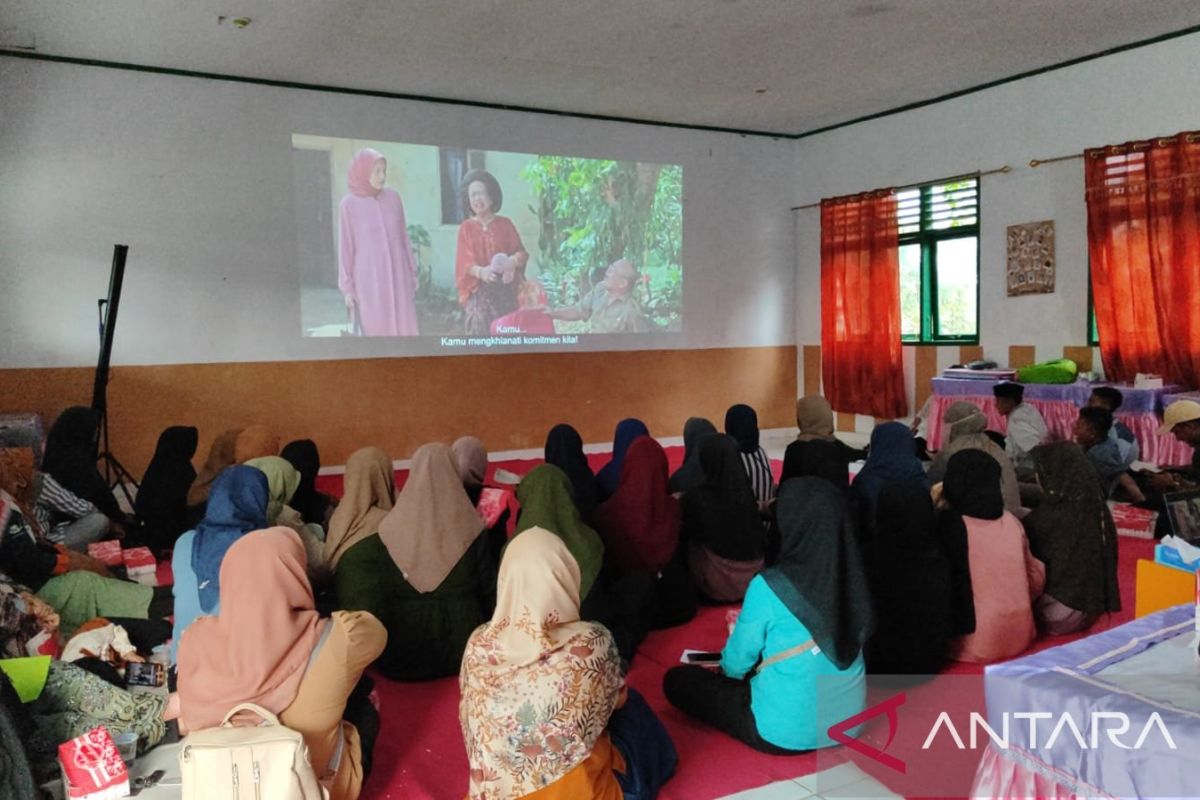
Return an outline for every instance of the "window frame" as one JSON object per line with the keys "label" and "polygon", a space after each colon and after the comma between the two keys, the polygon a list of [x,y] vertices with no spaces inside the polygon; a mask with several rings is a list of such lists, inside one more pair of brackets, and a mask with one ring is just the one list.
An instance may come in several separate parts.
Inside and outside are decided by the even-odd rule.
{"label": "window frame", "polygon": [[[920,298],[920,332],[916,335],[901,336],[901,345],[909,346],[975,345],[979,344],[981,250],[980,241],[981,185],[977,176],[965,176],[961,179],[941,181],[906,188],[900,191],[919,190],[920,196],[919,231],[899,234],[899,247],[918,243],[921,249]],[[937,335],[940,325],[937,282],[937,246],[940,241],[962,239],[974,237],[976,244],[976,280],[975,333],[970,335]],[[959,182],[966,180],[975,180],[975,224],[934,229],[925,229],[925,221],[934,188]]]}

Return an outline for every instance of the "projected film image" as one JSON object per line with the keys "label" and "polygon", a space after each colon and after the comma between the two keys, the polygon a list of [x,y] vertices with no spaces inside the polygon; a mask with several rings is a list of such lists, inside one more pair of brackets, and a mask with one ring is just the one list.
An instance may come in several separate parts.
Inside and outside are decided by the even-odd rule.
{"label": "projected film image", "polygon": [[673,165],[501,152],[295,134],[293,140],[302,322],[305,337],[435,337],[448,347],[499,344],[577,344],[580,337],[602,334],[644,334],[682,330],[682,167]]}

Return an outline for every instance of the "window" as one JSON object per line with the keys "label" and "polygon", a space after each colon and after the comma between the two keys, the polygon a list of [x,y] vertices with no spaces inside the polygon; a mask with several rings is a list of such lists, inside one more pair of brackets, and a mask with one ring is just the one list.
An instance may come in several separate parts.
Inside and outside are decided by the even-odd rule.
{"label": "window", "polygon": [[899,251],[902,341],[909,343],[976,343],[978,339],[978,317],[979,191],[977,177],[947,183],[927,185],[897,192],[899,224]]}

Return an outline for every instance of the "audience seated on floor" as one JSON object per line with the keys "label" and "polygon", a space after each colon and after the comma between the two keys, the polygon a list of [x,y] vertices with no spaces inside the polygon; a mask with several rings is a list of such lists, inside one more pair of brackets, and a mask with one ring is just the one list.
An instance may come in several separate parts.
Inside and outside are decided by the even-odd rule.
{"label": "audience seated on floor", "polygon": [[499,596],[493,619],[471,634],[461,666],[459,716],[470,769],[468,797],[474,800],[502,798],[619,800],[623,797],[654,797],[674,770],[677,756],[667,733],[641,696],[627,689],[614,637],[599,623],[580,621],[581,571],[562,537],[537,527],[526,528],[507,548],[499,573]]}
{"label": "audience seated on floor", "polygon": [[243,465],[236,465],[227,468],[218,474],[211,487],[206,505],[206,515],[194,531],[187,532],[178,539],[172,556],[174,607],[174,633],[172,643],[172,656],[176,654],[183,634],[196,618],[219,611],[219,583],[222,564],[228,550],[237,541],[251,531],[266,528],[269,498],[268,479],[262,471]]}
{"label": "audience seated on floor", "polygon": [[615,491],[619,481],[621,466],[627,450],[634,440],[641,436],[648,436],[650,432],[643,421],[633,418],[627,418],[618,423],[614,432],[611,458],[596,474],[599,502],[606,499]]}
{"label": "audience seated on floor", "polygon": [[750,405],[738,404],[727,409],[725,420],[725,433],[737,442],[740,458],[749,478],[752,490],[761,510],[765,512],[774,497],[775,488],[770,463],[765,450],[759,445],[760,435],[756,412]]}
{"label": "audience seated on floor", "polygon": [[567,424],[559,424],[552,427],[547,436],[544,448],[544,462],[562,470],[567,476],[571,484],[573,500],[584,523],[589,525],[598,503],[599,490],[596,478],[584,453],[582,438],[576,429]]}
{"label": "audience seated on floor", "polygon": [[1090,627],[1100,615],[1121,610],[1121,602],[1117,582],[1117,531],[1102,487],[1081,448],[1072,442],[1057,442],[1036,447],[1032,453],[1039,482],[1046,497],[1023,521],[1032,554],[1045,565],[1045,588],[1035,607],[1035,617],[1041,632],[1051,635],[1067,634]]}
{"label": "audience seated on floor", "polygon": [[[228,711],[241,703],[254,703],[277,715],[282,724],[304,735],[314,770],[333,800],[352,800],[359,796],[369,753],[359,735],[359,719],[342,719],[365,668],[384,650],[387,634],[382,623],[369,613],[339,611],[327,620],[319,617],[306,573],[306,553],[298,535],[289,528],[276,527],[247,533],[230,546],[221,567],[219,613],[196,621],[184,632],[178,654],[178,710],[181,734],[219,725]],[[355,710],[368,715],[363,728],[374,729],[369,704],[359,704]]]}
{"label": "audience seated on floor", "polygon": [[379,531],[379,525],[394,506],[396,495],[393,461],[378,447],[367,447],[355,451],[347,461],[343,478],[343,496],[331,517],[325,543],[324,559],[331,569],[336,570],[342,556],[355,545]]}
{"label": "audience seated on floor", "polygon": [[210,492],[212,484],[219,473],[227,467],[237,463],[235,459],[235,451],[237,439],[241,432],[242,428],[233,428],[223,432],[216,437],[211,444],[208,456],[193,481],[187,493],[187,503],[189,507],[189,521],[202,519],[204,515],[204,507]]}
{"label": "audience seated on floor", "polygon": [[386,676],[400,680],[423,680],[457,674],[463,649],[472,631],[486,620],[494,602],[495,568],[482,520],[463,488],[452,451],[442,443],[425,444],[414,453],[410,475],[391,510],[378,522],[378,532],[365,538],[345,551],[337,565],[335,583],[339,609],[368,611],[380,619],[388,631],[388,644],[375,667]]}
{"label": "audience seated on floor", "polygon": [[[455,440],[451,447],[461,482],[470,502],[478,509],[488,527],[487,534],[490,556],[493,563],[498,565],[506,541],[510,514],[509,507],[514,495],[510,488],[487,484],[486,477],[488,462],[488,452],[483,442],[475,436],[465,436]],[[480,507],[485,488],[498,493],[503,499],[503,507],[493,521],[488,518]]]}
{"label": "audience seated on floor", "polygon": [[877,617],[875,629],[864,650],[868,672],[884,675],[935,675],[946,662],[948,645],[954,631],[953,594],[949,564],[936,539],[936,513],[928,491],[912,481],[885,484],[876,503],[875,539],[866,547],[864,557],[869,586]]}
{"label": "audience seated on floor", "polygon": [[865,464],[855,478],[851,487],[851,511],[855,517],[858,535],[863,542],[873,541],[877,500],[884,486],[899,482],[909,483],[928,490],[929,484],[924,465],[917,457],[912,432],[906,425],[898,422],[887,422],[876,426],[871,433],[869,453]]}
{"label": "audience seated on floor", "polygon": [[768,538],[762,524],[758,503],[753,493],[735,440],[724,434],[707,434],[700,440],[698,458],[704,479],[700,486],[687,492],[682,498],[683,518],[682,537],[686,548],[689,569],[698,591],[705,597],[716,602],[740,602],[752,578],[763,568]]}
{"label": "audience seated on floor", "polygon": [[720,674],[698,666],[679,666],[666,672],[663,689],[671,704],[756,749],[773,754],[785,754],[831,746],[827,730],[833,724],[862,711],[867,697],[862,649],[874,627],[874,616],[861,559],[843,495],[827,481],[810,477],[787,480],[780,487],[777,514],[783,540],[778,562],[751,580],[742,609],[721,655]]}
{"label": "audience seated on floor", "polygon": [[992,456],[1001,466],[1002,492],[1006,511],[1017,515],[1021,509],[1019,484],[1014,466],[1003,447],[996,444],[986,433],[987,418],[979,407],[967,401],[958,401],[949,406],[943,416],[945,443],[930,464],[927,473],[930,483],[940,483],[944,478],[947,464],[953,455],[967,449],[980,450]]}
{"label": "audience seated on floor", "polygon": [[699,442],[704,435],[719,433],[711,421],[700,417],[691,417],[686,422],[683,430],[684,456],[681,465],[669,478],[668,488],[671,493],[679,496],[703,484],[704,477],[699,462]]}
{"label": "audience seated on floor", "polygon": [[323,576],[326,565],[324,561],[324,546],[325,532],[319,524],[305,522],[299,512],[290,505],[301,484],[302,477],[292,464],[280,456],[265,456],[248,460],[244,465],[260,470],[268,479],[267,526],[284,526],[296,531],[304,543],[308,560],[308,569],[310,576]]}
{"label": "audience seated on floor", "polygon": [[1045,566],[1033,556],[1020,521],[1004,509],[1000,466],[990,455],[978,450],[963,450],[949,460],[940,496],[946,507],[938,516],[938,537],[950,563],[955,596],[955,632],[961,634],[951,643],[950,655],[954,660],[989,663],[1015,656],[1027,648],[1037,637],[1032,605],[1041,594],[1045,583]]}
{"label": "audience seated on floor", "polygon": [[147,546],[157,555],[170,552],[179,536],[189,529],[187,493],[197,475],[191,462],[198,445],[198,429],[188,426],[172,426],[164,430],[159,437],[154,454],[139,485],[134,507],[137,526],[135,539]]}
{"label": "audience seated on floor", "polygon": [[336,499],[316,488],[316,482],[321,466],[320,454],[316,443],[309,439],[294,440],[284,446],[280,453],[281,457],[288,461],[300,474],[301,480],[291,502],[292,507],[298,512],[305,523],[318,525],[324,530],[328,530],[330,518],[337,504]]}
{"label": "audience seated on floor", "polygon": [[816,395],[799,398],[796,407],[796,420],[799,431],[795,441],[789,444],[785,452],[782,481],[789,477],[812,475],[830,480],[842,488],[849,488],[849,466],[851,462],[866,459],[866,451],[853,448],[836,437],[833,410],[825,398]]}
{"label": "audience seated on floor", "polygon": [[1132,431],[1114,416],[1123,403],[1123,395],[1120,390],[1110,386],[1093,388],[1086,405],[1104,409],[1113,415],[1113,423],[1108,436],[1115,440],[1126,463],[1126,471],[1117,476],[1113,490],[1109,495],[1119,500],[1127,500],[1134,503],[1145,503],[1146,498],[1134,477],[1128,470],[1131,465],[1141,459],[1140,445]]}

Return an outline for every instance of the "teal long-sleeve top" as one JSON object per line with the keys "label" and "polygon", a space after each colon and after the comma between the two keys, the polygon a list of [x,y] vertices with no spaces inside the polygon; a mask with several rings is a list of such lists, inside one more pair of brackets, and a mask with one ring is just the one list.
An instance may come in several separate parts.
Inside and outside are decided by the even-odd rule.
{"label": "teal long-sleeve top", "polygon": [[[862,711],[865,707],[866,693],[865,670],[861,652],[847,669],[841,670],[816,646],[811,650],[768,666],[751,679],[751,708],[760,736],[775,746],[793,750],[809,750],[833,745],[826,732],[830,726]],[[727,676],[740,679],[752,671],[759,661],[795,647],[813,638],[811,633],[780,600],[760,575],[750,581],[739,617],[722,653],[721,668]]]}

